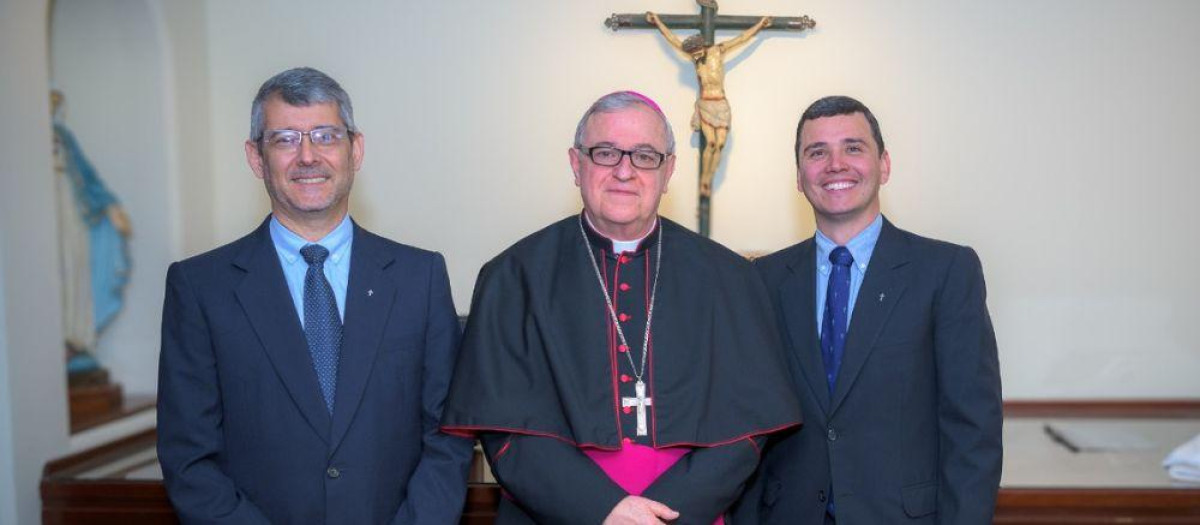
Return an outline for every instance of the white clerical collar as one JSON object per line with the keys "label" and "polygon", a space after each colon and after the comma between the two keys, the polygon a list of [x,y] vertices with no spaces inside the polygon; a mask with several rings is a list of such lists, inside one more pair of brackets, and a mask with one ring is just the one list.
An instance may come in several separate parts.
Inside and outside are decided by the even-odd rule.
{"label": "white clerical collar", "polygon": [[[654,231],[657,224],[658,218],[655,216],[655,220],[644,234],[638,238],[633,240],[622,240],[610,239],[602,233],[600,235],[611,241],[613,248],[613,253],[635,252],[642,241]],[[600,233],[590,219],[587,213],[583,213],[584,217],[588,224],[595,233]]]}

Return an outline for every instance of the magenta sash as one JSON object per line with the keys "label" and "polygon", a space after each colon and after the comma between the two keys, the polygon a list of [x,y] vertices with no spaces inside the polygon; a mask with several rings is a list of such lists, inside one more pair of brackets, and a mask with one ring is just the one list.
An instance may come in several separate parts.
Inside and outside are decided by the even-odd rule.
{"label": "magenta sash", "polygon": [[[659,449],[633,443],[625,443],[622,449],[614,451],[591,449],[586,448],[581,450],[590,458],[615,482],[628,493],[639,496],[663,473],[689,452],[690,448],[678,447]],[[713,525],[724,525],[723,517],[719,516]]]}

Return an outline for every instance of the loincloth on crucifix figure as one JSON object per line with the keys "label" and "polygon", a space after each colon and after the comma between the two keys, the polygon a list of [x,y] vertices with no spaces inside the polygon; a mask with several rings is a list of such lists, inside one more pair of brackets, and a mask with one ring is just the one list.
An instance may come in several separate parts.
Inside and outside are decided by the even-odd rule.
{"label": "loincloth on crucifix figure", "polygon": [[706,98],[702,97],[698,99],[695,104],[695,111],[691,123],[692,128],[696,131],[702,131],[702,126],[705,125],[715,128],[729,129],[731,122],[731,109],[727,99],[723,96],[714,98]]}

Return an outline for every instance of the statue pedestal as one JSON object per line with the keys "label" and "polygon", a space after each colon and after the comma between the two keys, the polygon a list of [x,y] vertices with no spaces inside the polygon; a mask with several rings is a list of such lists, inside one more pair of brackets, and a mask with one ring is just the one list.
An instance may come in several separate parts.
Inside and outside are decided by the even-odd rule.
{"label": "statue pedestal", "polygon": [[106,369],[96,369],[83,372],[73,373],[68,375],[70,425],[72,433],[109,421],[124,414],[122,386],[112,382]]}

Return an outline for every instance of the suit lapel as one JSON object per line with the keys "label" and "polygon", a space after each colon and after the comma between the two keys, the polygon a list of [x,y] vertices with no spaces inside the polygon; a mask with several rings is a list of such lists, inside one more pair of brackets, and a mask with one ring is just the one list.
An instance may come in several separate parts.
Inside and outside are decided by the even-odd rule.
{"label": "suit lapel", "polygon": [[864,281],[857,297],[846,343],[842,363],[829,412],[831,414],[836,411],[849,392],[867,360],[882,329],[904,291],[908,280],[903,277],[908,256],[904,240],[897,229],[885,219],[879,238],[874,249]]}
{"label": "suit lapel", "polygon": [[378,239],[355,224],[351,255],[349,281],[347,289],[342,344],[340,352],[336,392],[331,434],[331,449],[335,449],[347,431],[359,406],[375,360],[398,290],[393,279],[388,279],[387,272],[395,260],[377,245]]}
{"label": "suit lapel", "polygon": [[270,236],[268,222],[264,222],[253,234],[254,240],[232,263],[248,273],[234,292],[273,367],[295,403],[318,436],[327,441],[330,425],[329,413],[322,398],[307,343],[276,252]]}
{"label": "suit lapel", "polygon": [[830,397],[825,377],[824,366],[820,354],[820,344],[816,325],[815,298],[816,291],[815,286],[816,272],[814,254],[815,242],[811,239],[801,245],[796,258],[788,263],[791,273],[782,284],[780,303],[789,338],[790,355],[794,364],[798,366],[812,395],[817,399],[820,406],[828,412]]}

